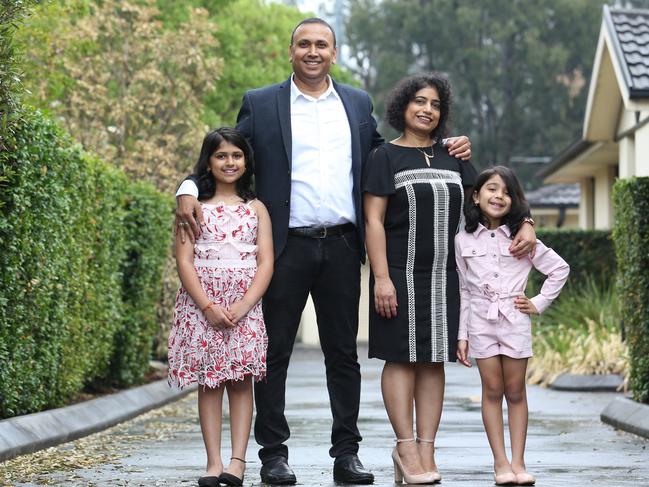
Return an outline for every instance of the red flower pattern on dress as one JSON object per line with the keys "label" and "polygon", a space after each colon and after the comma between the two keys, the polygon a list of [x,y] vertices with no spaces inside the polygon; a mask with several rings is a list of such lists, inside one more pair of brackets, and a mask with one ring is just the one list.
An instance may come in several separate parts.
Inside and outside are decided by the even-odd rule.
{"label": "red flower pattern on dress", "polygon": [[[176,297],[173,323],[168,342],[169,370],[168,383],[182,388],[194,383],[208,387],[217,387],[225,381],[238,381],[251,374],[256,382],[265,377],[267,338],[260,301],[232,329],[216,330],[207,323],[203,314],[182,286]],[[195,244],[195,268],[203,288],[209,298],[217,305],[225,308],[242,299],[256,274],[257,236],[257,214],[247,203],[230,206],[220,203],[215,205],[201,204],[205,223]]]}

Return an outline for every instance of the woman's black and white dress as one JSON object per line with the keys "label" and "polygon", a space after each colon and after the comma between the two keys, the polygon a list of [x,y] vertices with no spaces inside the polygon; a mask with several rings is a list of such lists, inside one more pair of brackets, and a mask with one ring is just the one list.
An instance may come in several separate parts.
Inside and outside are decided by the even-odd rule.
{"label": "woman's black and white dress", "polygon": [[[471,164],[448,155],[447,149],[438,144],[433,146],[434,154],[429,167],[423,154],[418,149],[387,143],[376,149],[369,157],[364,180],[364,191],[377,196],[389,196],[385,215],[386,251],[390,277],[396,289],[398,306],[396,318],[385,319],[376,313],[374,306],[374,277],[370,276],[369,356],[395,362],[434,362],[455,361],[460,304],[459,285],[454,252],[454,238],[462,220],[463,188],[473,185],[477,173]],[[431,147],[424,150],[431,155]]]}

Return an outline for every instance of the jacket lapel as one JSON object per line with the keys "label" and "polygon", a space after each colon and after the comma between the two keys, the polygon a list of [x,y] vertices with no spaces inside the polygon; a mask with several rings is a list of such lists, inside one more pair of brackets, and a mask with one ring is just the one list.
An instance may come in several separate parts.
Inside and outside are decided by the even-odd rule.
{"label": "jacket lapel", "polygon": [[284,146],[286,153],[290,170],[292,161],[292,138],[291,125],[290,102],[291,82],[290,77],[287,81],[280,85],[277,95],[278,112],[281,131]]}

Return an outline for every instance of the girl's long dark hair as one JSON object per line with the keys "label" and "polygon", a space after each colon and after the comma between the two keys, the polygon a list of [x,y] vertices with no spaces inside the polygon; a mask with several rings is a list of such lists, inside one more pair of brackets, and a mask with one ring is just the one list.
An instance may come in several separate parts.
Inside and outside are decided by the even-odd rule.
{"label": "girl's long dark hair", "polygon": [[[503,179],[511,199],[511,208],[508,214],[502,219],[501,224],[506,224],[509,228],[512,236],[516,235],[525,217],[529,216],[529,205],[526,199],[521,185],[515,174],[510,168],[503,166],[494,166],[483,171],[479,174],[472,189],[473,194],[477,194],[485,183],[494,175],[498,175]],[[487,227],[489,222],[482,212],[479,206],[475,204],[472,195],[466,198],[464,211],[465,217],[465,230],[470,233],[474,232],[480,223]]]}
{"label": "girl's long dark hair", "polygon": [[200,155],[192,173],[198,186],[199,194],[198,200],[203,200],[211,198],[215,193],[217,183],[212,173],[208,171],[210,158],[222,143],[225,141],[241,149],[244,155],[245,163],[245,171],[241,178],[236,181],[236,187],[237,193],[245,202],[255,198],[252,179],[254,170],[254,162],[253,151],[250,145],[242,134],[235,129],[228,127],[221,127],[207,133],[203,140]]}

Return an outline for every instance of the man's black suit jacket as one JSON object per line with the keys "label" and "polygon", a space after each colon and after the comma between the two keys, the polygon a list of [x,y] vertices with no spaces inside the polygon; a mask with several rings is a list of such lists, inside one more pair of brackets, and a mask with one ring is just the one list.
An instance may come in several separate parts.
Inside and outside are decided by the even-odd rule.
{"label": "man's black suit jacket", "polygon": [[[288,234],[290,205],[292,145],[290,103],[291,82],[290,78],[284,82],[248,91],[244,96],[241,108],[237,118],[237,129],[244,134],[253,147],[255,162],[255,185],[258,198],[266,205],[271,217],[274,248],[276,258],[281,254],[285,246]],[[360,245],[360,258],[363,262],[365,257],[364,238],[364,221],[362,207],[362,173],[370,150],[381,144],[383,140],[376,130],[377,124],[372,115],[373,108],[369,95],[362,90],[333,81],[334,88],[340,97],[346,111],[351,134],[353,185],[353,199],[357,220],[356,224]]]}

